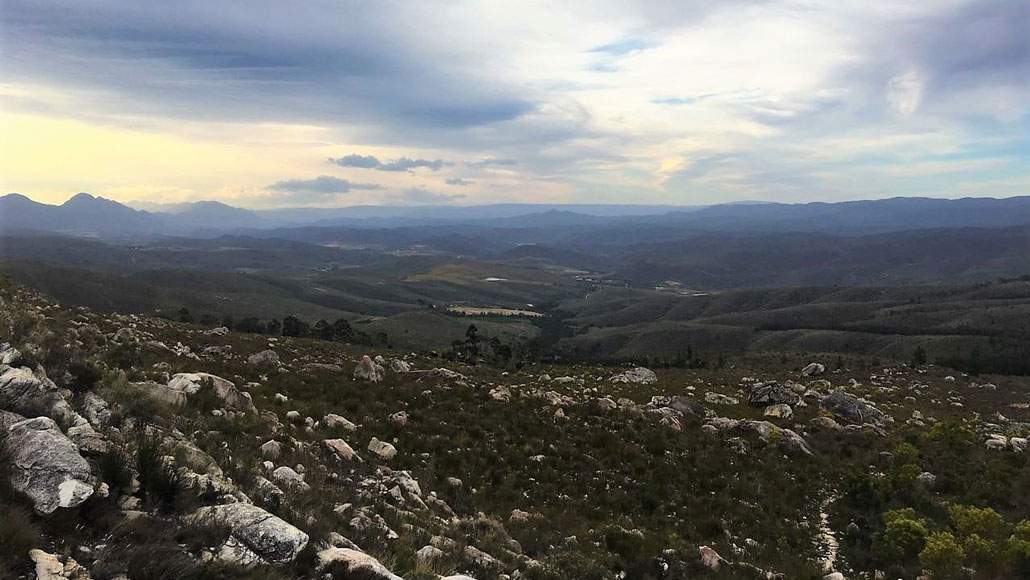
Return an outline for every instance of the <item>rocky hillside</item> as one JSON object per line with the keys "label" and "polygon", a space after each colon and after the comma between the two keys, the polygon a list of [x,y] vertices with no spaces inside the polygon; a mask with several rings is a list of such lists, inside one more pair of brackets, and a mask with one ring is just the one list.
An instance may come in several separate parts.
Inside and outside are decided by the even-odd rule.
{"label": "rocky hillside", "polygon": [[450,363],[418,353],[370,352],[346,344],[242,334],[132,315],[99,315],[6,285],[0,292],[0,578],[80,579],[323,578],[382,580],[789,578],[1014,578],[1030,574],[1030,475],[1026,437],[1030,427],[1030,381],[1026,377],[966,376],[951,370],[831,355],[753,355],[701,370],[535,365],[514,372]]}

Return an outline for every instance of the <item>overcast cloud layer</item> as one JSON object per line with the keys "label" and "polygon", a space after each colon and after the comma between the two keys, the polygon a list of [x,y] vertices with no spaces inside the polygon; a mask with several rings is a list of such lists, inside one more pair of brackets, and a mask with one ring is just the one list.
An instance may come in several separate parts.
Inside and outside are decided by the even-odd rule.
{"label": "overcast cloud layer", "polygon": [[1030,183],[1030,4],[1024,0],[887,2],[729,1],[544,3],[508,2],[163,2],[4,1],[2,7],[2,158],[2,188],[54,203],[82,190],[121,200],[175,201],[213,199],[246,206],[526,201],[699,204],[739,200],[802,201],[914,196],[1026,195]]}

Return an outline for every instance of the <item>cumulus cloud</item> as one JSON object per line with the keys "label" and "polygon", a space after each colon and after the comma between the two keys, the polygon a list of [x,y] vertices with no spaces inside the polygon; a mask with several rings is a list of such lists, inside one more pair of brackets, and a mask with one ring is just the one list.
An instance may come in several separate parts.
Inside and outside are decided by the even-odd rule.
{"label": "cumulus cloud", "polygon": [[347,193],[353,190],[373,190],[380,189],[379,184],[363,183],[355,183],[344,179],[323,175],[310,179],[299,179],[283,180],[270,185],[266,188],[271,191],[311,197],[330,196],[338,194]]}
{"label": "cumulus cloud", "polygon": [[[467,190],[477,203],[558,196],[568,201],[593,201],[598,192],[611,192],[606,200],[690,203],[738,199],[852,198],[898,194],[963,196],[958,186],[974,181],[998,195],[1025,193],[1018,180],[1030,160],[1026,121],[1030,113],[1030,47],[1025,29],[1030,12],[1026,0],[901,0],[887,4],[848,0],[815,5],[788,0],[576,1],[543,6],[520,3],[393,4],[314,1],[315,8],[301,12],[274,0],[258,0],[245,11],[235,3],[198,0],[156,3],[6,0],[0,16],[4,53],[3,111],[137,129],[157,124],[175,145],[186,131],[218,136],[220,151],[239,165],[232,172],[183,162],[182,177],[149,177],[142,163],[129,181],[102,185],[127,188],[146,184],[185,189],[234,176],[235,182],[216,183],[197,195],[254,189],[283,175],[304,175],[342,145],[378,155],[352,154],[331,159],[336,166],[381,171],[384,193],[403,187],[404,172],[440,171],[454,160],[482,187]],[[12,188],[52,172],[54,189],[83,178],[55,160],[50,172],[27,163],[9,163]],[[947,183],[893,169],[914,164],[956,177]],[[284,127],[302,136],[271,142],[254,134]],[[260,178],[251,171],[256,156],[268,161]],[[991,164],[966,163],[983,157],[1000,160]],[[865,179],[872,165],[883,180]],[[459,187],[465,179],[453,176],[444,182]]]}
{"label": "cumulus cloud", "polygon": [[886,93],[886,99],[892,109],[897,113],[903,116],[910,116],[916,112],[922,100],[923,90],[923,82],[919,75],[913,70],[891,77],[887,84]]}
{"label": "cumulus cloud", "polygon": [[363,156],[356,153],[338,158],[330,158],[328,162],[344,167],[350,167],[374,169],[381,171],[397,172],[402,171],[411,171],[417,168],[426,168],[436,171],[440,170],[443,166],[452,164],[439,159],[432,160],[424,159],[413,159],[405,157],[383,162],[374,156]]}

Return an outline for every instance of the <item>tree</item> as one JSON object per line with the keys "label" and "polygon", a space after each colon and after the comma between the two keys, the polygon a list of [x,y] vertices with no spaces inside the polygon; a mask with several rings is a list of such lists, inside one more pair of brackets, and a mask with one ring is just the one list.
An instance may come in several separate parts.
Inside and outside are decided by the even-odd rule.
{"label": "tree", "polygon": [[283,318],[282,329],[282,335],[289,337],[303,337],[309,334],[310,328],[308,324],[302,321],[297,317],[293,315]]}
{"label": "tree", "polygon": [[335,339],[335,333],[332,326],[324,319],[320,319],[315,324],[313,328],[314,336],[322,340],[331,341]]}
{"label": "tree", "polygon": [[279,320],[274,318],[268,322],[266,326],[266,333],[273,335],[279,335],[281,330],[281,324]]}
{"label": "tree", "polygon": [[925,546],[919,555],[919,560],[922,567],[930,572],[935,580],[949,580],[958,577],[962,570],[962,564],[965,558],[965,553],[954,536],[948,532],[936,532],[927,538]]}
{"label": "tree", "polygon": [[354,331],[347,319],[339,318],[332,323],[332,329],[335,339],[344,342],[351,342],[354,338]]}
{"label": "tree", "polygon": [[179,322],[185,323],[189,323],[193,322],[193,317],[188,308],[182,307],[178,312],[178,318]]}
{"label": "tree", "polygon": [[925,365],[927,361],[927,354],[925,350],[920,346],[915,349],[912,356],[912,365],[917,366]]}

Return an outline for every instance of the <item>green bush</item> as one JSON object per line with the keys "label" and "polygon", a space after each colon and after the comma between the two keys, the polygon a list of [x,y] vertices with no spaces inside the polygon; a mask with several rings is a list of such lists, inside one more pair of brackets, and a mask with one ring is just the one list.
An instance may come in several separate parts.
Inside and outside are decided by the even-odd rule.
{"label": "green bush", "polygon": [[965,554],[955,537],[950,532],[937,532],[927,537],[925,546],[919,555],[919,560],[924,569],[930,571],[935,580],[949,580],[958,577],[961,573]]}

